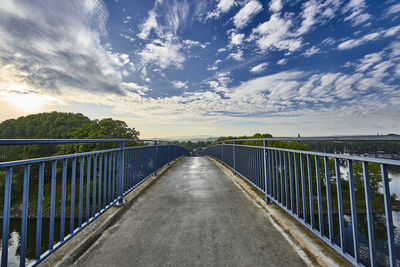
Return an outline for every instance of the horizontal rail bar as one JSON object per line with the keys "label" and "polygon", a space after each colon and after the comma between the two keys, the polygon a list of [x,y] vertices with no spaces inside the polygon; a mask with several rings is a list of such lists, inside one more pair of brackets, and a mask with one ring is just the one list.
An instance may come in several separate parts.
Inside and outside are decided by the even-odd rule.
{"label": "horizontal rail bar", "polygon": [[[7,162],[0,162],[0,168],[2,168],[12,166],[17,166],[25,164],[30,164],[49,161],[56,160],[68,159],[82,156],[86,156],[98,154],[105,153],[120,151],[122,150],[119,148],[114,148],[116,149],[101,150],[89,152],[80,153],[63,155],[57,156],[46,157],[30,159],[22,160]],[[138,149],[143,148],[150,148],[155,146],[136,146],[134,147],[129,147],[124,149],[127,150]],[[176,145],[169,145],[172,146],[178,146]]]}
{"label": "horizontal rail bar", "polygon": [[169,141],[162,140],[148,139],[0,139],[0,145],[22,145],[45,144],[58,144],[81,143],[105,143],[128,142],[158,142],[169,143]]}
{"label": "horizontal rail bar", "polygon": [[216,143],[230,142],[249,141],[400,141],[400,135],[356,135],[354,136],[321,136],[299,137],[283,137],[261,138],[237,139],[228,139],[215,142]]}
{"label": "horizontal rail bar", "polygon": [[[297,153],[300,153],[310,155],[342,159],[349,159],[355,161],[366,161],[374,163],[385,164],[391,165],[400,166],[400,160],[385,159],[379,158],[373,158],[358,156],[356,156],[340,154],[329,153],[319,152],[300,150],[289,149],[270,147],[266,147],[266,149],[270,150],[281,151]],[[256,146],[238,145],[234,145],[237,147],[244,147],[253,148],[264,149],[264,147],[262,146]],[[233,146],[233,144],[223,144],[225,147],[225,145],[229,145]],[[219,145],[211,145],[213,146],[208,146],[210,147],[217,146]]]}

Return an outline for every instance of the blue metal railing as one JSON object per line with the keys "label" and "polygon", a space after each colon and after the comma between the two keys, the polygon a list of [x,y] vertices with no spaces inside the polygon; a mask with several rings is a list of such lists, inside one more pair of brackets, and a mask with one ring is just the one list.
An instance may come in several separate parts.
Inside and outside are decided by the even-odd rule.
{"label": "blue metal railing", "polygon": [[[10,214],[12,194],[13,169],[24,168],[21,172],[23,177],[22,204],[20,259],[20,266],[26,266],[28,208],[31,180],[35,176],[37,184],[36,236],[35,249],[35,259],[28,265],[37,265],[112,206],[118,204],[123,204],[123,197],[157,172],[161,168],[176,158],[189,155],[188,151],[182,147],[174,145],[160,145],[160,141],[153,140],[126,140],[122,139],[82,140],[0,140],[0,145],[60,144],[73,143],[107,143],[116,142],[120,143],[120,148],[90,152],[0,163],[0,171],[5,169],[5,184],[3,209],[2,246],[1,266],[8,266],[8,245],[10,234]],[[50,178],[50,214],[47,250],[43,252],[42,238],[44,234],[42,225],[44,206],[44,197],[45,193],[44,180]],[[60,202],[59,216],[60,220],[59,242],[55,243],[55,228],[56,206]],[[155,144],[147,146],[125,147],[125,143],[151,141]],[[61,201],[57,201],[57,182],[61,184]],[[69,214],[69,229],[66,229],[66,218]],[[37,175],[32,174],[33,169],[37,170]],[[56,167],[61,163],[61,168]],[[66,211],[69,206],[69,213]]]}
{"label": "blue metal railing", "polygon": [[[235,174],[238,174],[259,190],[265,194],[265,202],[270,203],[275,203],[290,214],[351,263],[355,265],[366,265],[377,266],[375,243],[373,204],[374,198],[372,193],[369,166],[373,164],[380,164],[380,181],[382,188],[386,234],[387,238],[386,256],[389,266],[396,266],[395,242],[391,198],[389,186],[388,166],[400,166],[400,161],[394,160],[307,151],[269,147],[267,145],[269,140],[294,141],[312,141],[316,140],[329,141],[333,140],[342,141],[356,140],[369,141],[400,141],[400,136],[387,137],[367,136],[359,138],[342,136],[338,137],[279,138],[241,139],[220,141],[206,149],[204,154],[214,158],[231,168]],[[357,209],[366,213],[367,235],[367,259],[360,260],[360,235]],[[344,218],[346,214],[344,210],[344,198],[350,206],[346,211],[349,215],[351,223],[351,229],[345,229]],[[263,146],[238,145],[237,143],[244,141],[263,141]],[[355,164],[362,164],[359,168],[362,172],[357,173],[354,169]],[[365,198],[361,202],[365,207],[365,211],[361,210],[360,204],[360,195]],[[355,185],[361,179],[362,187],[356,190]],[[341,167],[346,169],[346,175],[341,174]],[[344,187],[348,193],[347,199],[343,192]]]}

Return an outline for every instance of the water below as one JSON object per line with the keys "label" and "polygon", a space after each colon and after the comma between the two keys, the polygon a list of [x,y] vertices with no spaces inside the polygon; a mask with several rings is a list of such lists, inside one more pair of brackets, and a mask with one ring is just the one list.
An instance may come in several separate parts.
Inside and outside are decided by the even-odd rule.
{"label": "water below", "polygon": [[[376,251],[377,261],[379,266],[388,266],[388,245],[386,237],[386,230],[384,215],[374,214],[374,223],[376,246]],[[20,243],[21,219],[10,219],[9,259],[9,266],[19,266],[20,256]],[[358,228],[360,232],[359,240],[360,242],[360,255],[362,263],[369,266],[369,256],[367,230],[367,222],[366,215],[358,214]],[[36,223],[36,219],[28,219],[27,243],[26,262],[27,264],[33,261],[35,257]],[[389,170],[389,177],[393,179],[390,183],[391,193],[395,193],[400,201],[400,167],[395,168],[391,167]],[[344,219],[345,223],[345,249],[348,253],[353,255],[353,249],[352,226],[350,217],[345,215]],[[400,212],[393,212],[393,221],[395,228],[395,235],[396,253],[399,265],[400,263]],[[48,250],[49,230],[50,219],[43,218],[43,222],[41,252],[43,253]],[[59,241],[60,229],[60,219],[56,217],[55,222],[54,244]],[[337,216],[334,216],[334,243],[339,244],[339,231],[338,227]],[[66,218],[65,225],[66,236],[69,232],[69,218]],[[342,172],[345,178],[345,167],[342,165]],[[324,229],[328,229],[326,219]],[[314,221],[318,222],[317,216]],[[0,225],[2,225],[2,221],[0,218]],[[74,223],[77,225],[77,218]],[[0,237],[1,239],[1,230]]]}
{"label": "water below", "polygon": [[[21,219],[12,218],[10,221],[10,232],[8,256],[9,266],[19,266],[20,260],[21,231]],[[26,262],[27,265],[35,259],[36,228],[37,223],[37,219],[28,219],[27,234]],[[41,253],[47,252],[48,248],[49,238],[50,220],[49,218],[42,218],[42,232]],[[54,245],[60,240],[60,218],[55,218],[54,231]],[[65,236],[69,235],[69,225],[70,219],[66,217],[65,224]],[[78,225],[78,221],[76,218],[75,221],[74,226]],[[2,225],[2,219],[0,219],[0,225]],[[0,239],[2,234],[0,230]],[[0,250],[1,252],[1,245]]]}

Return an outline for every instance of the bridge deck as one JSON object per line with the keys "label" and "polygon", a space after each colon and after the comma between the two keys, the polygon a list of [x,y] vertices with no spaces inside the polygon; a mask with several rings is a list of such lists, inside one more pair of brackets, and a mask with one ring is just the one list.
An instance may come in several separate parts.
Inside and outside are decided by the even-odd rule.
{"label": "bridge deck", "polygon": [[76,266],[190,266],[194,265],[213,266],[305,266],[305,264],[292,247],[266,218],[263,210],[257,206],[209,159],[200,157],[188,157],[179,161],[144,194],[137,201],[116,225],[107,230],[97,242],[76,262]]}

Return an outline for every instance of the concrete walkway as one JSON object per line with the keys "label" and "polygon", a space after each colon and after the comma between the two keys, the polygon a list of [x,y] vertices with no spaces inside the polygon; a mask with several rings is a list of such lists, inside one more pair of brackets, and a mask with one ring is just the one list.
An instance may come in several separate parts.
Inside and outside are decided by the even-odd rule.
{"label": "concrete walkway", "polygon": [[116,225],[106,231],[101,237],[74,265],[78,266],[305,266],[305,264],[292,247],[272,225],[265,216],[264,211],[256,205],[209,159],[201,157],[189,157],[181,160],[176,164],[137,200],[133,206]]}

